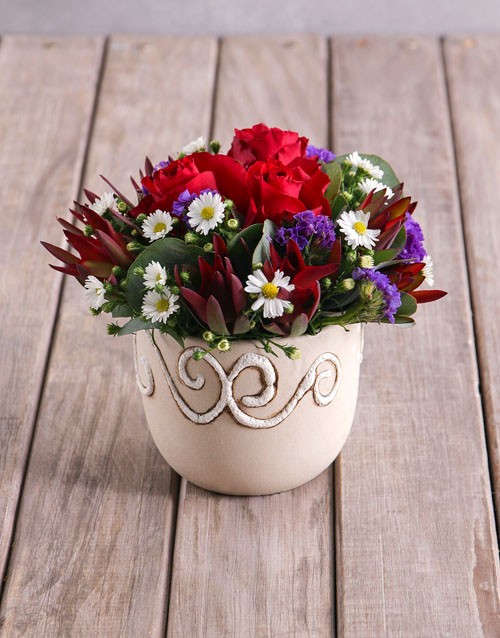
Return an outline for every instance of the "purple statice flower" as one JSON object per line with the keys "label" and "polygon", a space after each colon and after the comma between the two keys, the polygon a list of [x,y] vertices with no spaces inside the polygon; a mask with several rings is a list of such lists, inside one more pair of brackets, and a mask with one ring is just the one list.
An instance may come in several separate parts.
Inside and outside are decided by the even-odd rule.
{"label": "purple statice flower", "polygon": [[193,194],[187,189],[180,193],[177,199],[172,206],[172,215],[179,217],[183,214],[185,210],[189,205],[197,196],[194,192]]}
{"label": "purple statice flower", "polygon": [[312,211],[308,210],[303,212],[295,214],[293,218],[295,225],[291,227],[282,227],[278,229],[275,238],[279,244],[285,245],[289,239],[293,239],[297,244],[301,251],[310,243],[313,238],[319,242],[320,248],[327,250],[331,248],[335,240],[335,234],[334,225],[330,218],[324,215],[315,215]]}
{"label": "purple statice flower", "polygon": [[426,250],[423,246],[424,236],[421,228],[418,222],[414,221],[411,215],[407,211],[405,221],[405,227],[407,235],[406,243],[404,248],[398,256],[398,259],[409,259],[418,261],[422,261],[427,254]]}
{"label": "purple statice flower", "polygon": [[359,267],[354,270],[352,276],[355,281],[365,280],[370,281],[383,293],[385,304],[383,317],[388,318],[391,323],[394,323],[394,315],[401,304],[401,296],[395,284],[391,284],[389,278],[384,274],[372,269],[364,269]]}
{"label": "purple statice flower", "polygon": [[306,157],[317,156],[318,160],[323,162],[328,163],[334,160],[336,156],[333,152],[327,149],[313,146],[314,145],[308,145],[306,149]]}

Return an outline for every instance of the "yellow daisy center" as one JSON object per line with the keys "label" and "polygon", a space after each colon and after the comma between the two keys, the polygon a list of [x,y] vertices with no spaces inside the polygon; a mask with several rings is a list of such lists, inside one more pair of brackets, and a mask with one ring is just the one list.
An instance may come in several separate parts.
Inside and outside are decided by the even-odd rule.
{"label": "yellow daisy center", "polygon": [[166,224],[162,222],[157,222],[154,227],[154,231],[155,233],[159,233],[166,230]]}
{"label": "yellow daisy center", "polygon": [[269,299],[273,299],[278,295],[279,289],[277,286],[271,283],[267,283],[262,286],[262,293],[265,298]]}
{"label": "yellow daisy center", "polygon": [[168,310],[170,305],[168,299],[164,298],[162,298],[156,302],[156,308],[158,312],[164,312]]}
{"label": "yellow daisy center", "polygon": [[365,224],[363,222],[357,221],[353,226],[354,230],[359,234],[362,235],[366,232],[367,228]]}
{"label": "yellow daisy center", "polygon": [[201,211],[201,216],[204,220],[208,220],[212,219],[215,213],[215,212],[214,208],[210,206],[205,206]]}
{"label": "yellow daisy center", "polygon": [[155,281],[158,282],[162,279],[162,274],[160,273],[158,273],[156,277]]}

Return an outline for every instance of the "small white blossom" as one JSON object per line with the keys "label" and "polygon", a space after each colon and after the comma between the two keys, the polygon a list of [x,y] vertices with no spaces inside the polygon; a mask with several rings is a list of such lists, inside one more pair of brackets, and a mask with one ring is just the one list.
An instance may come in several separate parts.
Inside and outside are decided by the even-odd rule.
{"label": "small white blossom", "polygon": [[158,284],[165,285],[167,277],[166,269],[157,261],[153,261],[148,264],[145,270],[144,278],[144,284],[147,288],[151,289],[155,288],[155,285]]}
{"label": "small white blossom", "polygon": [[431,287],[435,284],[434,277],[434,263],[432,257],[429,255],[425,255],[422,261],[425,265],[422,271],[422,273],[425,278],[425,282]]}
{"label": "small white blossom", "polygon": [[145,318],[153,322],[161,322],[166,323],[169,317],[177,311],[179,310],[179,305],[175,303],[179,299],[178,295],[173,295],[168,288],[165,288],[162,293],[158,293],[152,290],[148,291],[144,298],[142,306],[142,313]]}
{"label": "small white blossom", "polygon": [[251,293],[259,295],[250,308],[255,311],[263,306],[263,314],[264,318],[274,318],[282,316],[286,308],[291,307],[291,302],[278,298],[279,290],[283,289],[290,292],[294,290],[295,286],[289,283],[290,277],[284,275],[281,270],[275,271],[272,281],[269,282],[262,270],[258,269],[254,273],[249,275],[246,284],[245,291]]}
{"label": "small white blossom", "polygon": [[353,167],[357,169],[362,168],[374,178],[381,180],[383,176],[383,170],[379,166],[375,165],[369,160],[366,158],[362,158],[357,151],[355,151],[349,155],[348,155],[347,159]]}
{"label": "small white blossom", "polygon": [[359,182],[359,186],[363,192],[367,194],[374,190],[376,192],[386,188],[386,197],[391,198],[394,194],[391,188],[390,188],[377,180],[373,178],[364,178]]}
{"label": "small white blossom", "polygon": [[115,195],[111,192],[105,192],[100,199],[98,197],[93,203],[89,205],[89,208],[101,215],[106,212],[106,210],[113,207],[116,202]]}
{"label": "small white blossom", "polygon": [[204,136],[199,136],[199,137],[185,145],[181,150],[181,153],[187,155],[197,152],[202,151],[206,149],[206,142]]}
{"label": "small white blossom", "polygon": [[187,214],[189,219],[190,224],[196,232],[206,235],[225,219],[225,207],[220,195],[217,193],[207,192],[202,194],[190,203]]}
{"label": "small white blossom", "polygon": [[151,242],[164,237],[173,229],[172,219],[170,213],[158,209],[146,218],[142,225],[142,230],[145,237]]}
{"label": "small white blossom", "polygon": [[370,214],[359,210],[357,211],[346,211],[339,217],[338,224],[341,231],[345,236],[350,247],[354,249],[360,246],[370,249],[374,246],[381,231],[379,230],[368,229],[368,225]]}
{"label": "small white blossom", "polygon": [[92,309],[96,310],[100,308],[105,302],[105,292],[103,284],[99,279],[92,275],[87,277],[85,284],[85,294],[87,302]]}

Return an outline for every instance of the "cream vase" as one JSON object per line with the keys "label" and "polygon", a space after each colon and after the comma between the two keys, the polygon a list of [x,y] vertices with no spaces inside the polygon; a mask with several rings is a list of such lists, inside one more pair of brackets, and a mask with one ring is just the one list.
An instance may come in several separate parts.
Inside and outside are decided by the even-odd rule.
{"label": "cream vase", "polygon": [[347,331],[338,325],[325,328],[316,336],[308,335],[286,340],[301,350],[301,359],[291,361],[280,351],[279,358],[267,353],[253,341],[235,341],[229,352],[212,351],[199,362],[192,358],[193,351],[207,346],[201,339],[186,339],[184,350],[171,338],[155,332],[154,339],[148,331],[140,331],[135,338],[135,357],[138,386],[142,393],[147,422],[158,449],[172,468],[192,483],[212,491],[237,495],[264,495],[288,490],[308,482],[329,466],[342,449],[351,428],[357,399],[363,335],[362,325],[354,324]]}

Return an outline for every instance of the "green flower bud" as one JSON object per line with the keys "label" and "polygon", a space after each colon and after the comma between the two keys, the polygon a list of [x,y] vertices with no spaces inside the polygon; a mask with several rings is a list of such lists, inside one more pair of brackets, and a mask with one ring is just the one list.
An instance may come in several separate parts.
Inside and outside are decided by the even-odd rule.
{"label": "green flower bud", "polygon": [[263,263],[259,262],[255,262],[257,263],[252,264],[252,270],[255,271],[263,268]]}
{"label": "green flower bud", "polygon": [[126,247],[128,252],[138,252],[143,250],[144,249],[143,245],[136,241],[132,241],[128,243]]}
{"label": "green flower bud", "polygon": [[211,150],[213,154],[218,154],[219,152],[221,147],[221,143],[219,141],[213,140],[209,143],[210,150]]}
{"label": "green flower bud", "polygon": [[104,283],[103,286],[103,288],[106,293],[110,293],[113,292],[114,287],[112,284],[108,283]]}
{"label": "green flower bud", "polygon": [[256,324],[256,322],[252,320],[249,322],[249,326],[251,330],[255,328]]}
{"label": "green flower bud", "polygon": [[205,353],[203,351],[197,350],[193,352],[192,356],[195,361],[199,361],[203,358]]}
{"label": "green flower bud", "polygon": [[157,282],[154,287],[154,291],[158,293],[162,293],[164,290],[164,285],[159,282]]}
{"label": "green flower bud", "polygon": [[184,239],[185,243],[189,244],[193,244],[197,242],[198,241],[198,237],[195,233],[189,232],[187,232],[184,237]]}
{"label": "green flower bud", "polygon": [[186,284],[190,282],[190,273],[187,271],[181,271],[180,274],[180,278],[182,283]]}
{"label": "green flower bud", "polygon": [[184,153],[180,152],[177,157],[178,160],[183,159],[185,156],[186,158],[186,153]]}
{"label": "green flower bud", "polygon": [[114,336],[119,334],[120,329],[121,329],[119,325],[112,323],[111,323],[107,325],[107,331],[108,335],[112,335]]}
{"label": "green flower bud", "polygon": [[288,352],[287,355],[291,360],[297,360],[301,357],[301,353],[299,349],[295,347],[291,347]]}
{"label": "green flower bud", "polygon": [[105,302],[101,307],[103,312],[107,312],[108,313],[112,312],[115,306],[115,303],[111,302]]}
{"label": "green flower bud", "polygon": [[229,341],[227,339],[223,339],[217,344],[217,348],[222,352],[225,352],[230,350],[231,345]]}
{"label": "green flower bud", "polygon": [[212,252],[214,249],[214,245],[211,243],[209,242],[205,244],[204,243],[203,250],[206,252]]}
{"label": "green flower bud", "polygon": [[361,297],[366,300],[370,300],[371,299],[373,294],[376,289],[376,287],[371,281],[365,280],[366,281],[362,281],[360,289]]}
{"label": "green flower bud", "polygon": [[90,310],[91,314],[94,316],[98,316],[102,311],[102,305],[101,307],[96,309],[91,307]]}
{"label": "green flower bud", "polygon": [[332,281],[330,277],[326,277],[320,281],[323,287],[327,290],[331,289]]}
{"label": "green flower bud", "polygon": [[354,279],[350,278],[345,278],[341,283],[342,289],[347,292],[351,290],[355,287],[355,283]]}
{"label": "green flower bud", "polygon": [[138,233],[137,229],[132,229],[131,234],[131,235],[135,237],[139,234]]}
{"label": "green flower bud", "polygon": [[360,267],[367,269],[372,269],[374,266],[374,260],[372,256],[367,254],[363,255],[359,258],[359,263]]}
{"label": "green flower bud", "polygon": [[142,213],[137,216],[136,221],[138,224],[142,224],[147,218],[147,215],[143,213]]}
{"label": "green flower bud", "polygon": [[125,290],[126,288],[126,280],[124,279],[119,283],[119,287],[121,290]]}
{"label": "green flower bud", "polygon": [[288,314],[292,314],[293,313],[295,309],[293,304],[288,305],[290,306],[285,307],[284,312],[284,313]]}
{"label": "green flower bud", "polygon": [[85,225],[83,229],[83,232],[86,237],[92,236],[94,234],[94,230],[92,226],[88,225]]}
{"label": "green flower bud", "polygon": [[346,256],[347,261],[352,264],[356,263],[358,257],[356,251],[349,251]]}
{"label": "green flower bud", "polygon": [[225,199],[224,204],[225,208],[228,212],[232,211],[234,207],[234,203],[233,201],[229,199]]}
{"label": "green flower bud", "polygon": [[179,218],[175,216],[171,216],[171,222],[173,227],[177,226],[179,223]]}
{"label": "green flower bud", "polygon": [[174,285],[170,286],[170,292],[173,294],[178,295],[180,291],[180,289],[177,285]]}
{"label": "green flower bud", "polygon": [[112,269],[112,273],[115,277],[119,277],[123,273],[123,269],[119,266],[115,265]]}
{"label": "green flower bud", "polygon": [[347,202],[350,203],[353,199],[353,195],[350,193],[346,191],[344,191],[343,190],[342,195]]}
{"label": "green flower bud", "polygon": [[145,273],[145,271],[144,269],[140,267],[136,267],[133,272],[134,274],[135,275],[139,277],[143,277]]}
{"label": "green flower bud", "polygon": [[228,228],[231,230],[237,230],[239,227],[239,221],[233,218],[229,218],[226,223]]}
{"label": "green flower bud", "polygon": [[117,207],[119,212],[121,213],[125,213],[127,212],[129,208],[127,204],[125,202],[121,201],[119,201]]}
{"label": "green flower bud", "polygon": [[210,343],[211,342],[215,339],[215,335],[210,331],[205,331],[203,334],[203,338],[206,342]]}

